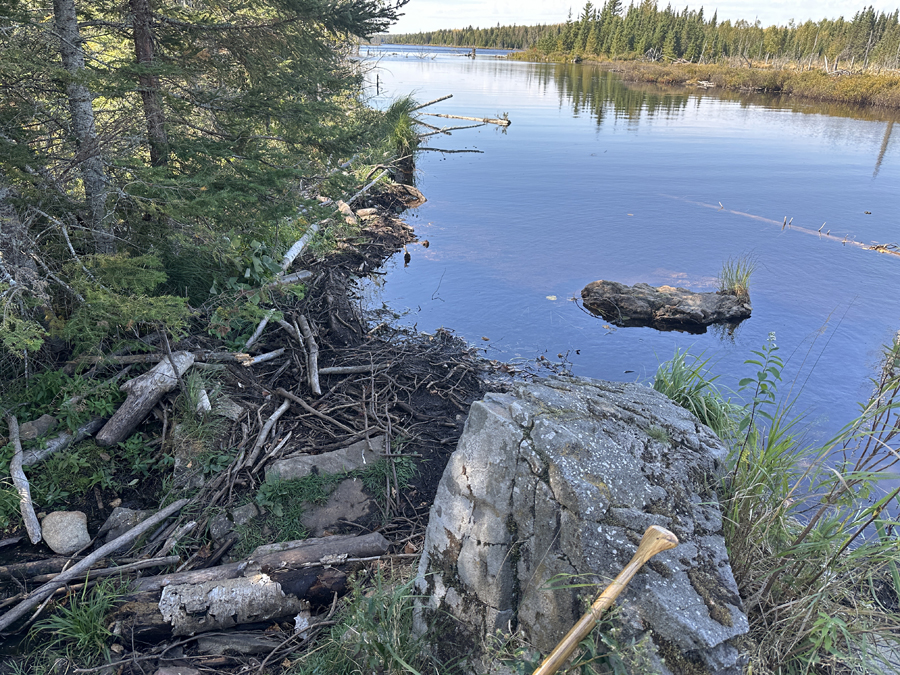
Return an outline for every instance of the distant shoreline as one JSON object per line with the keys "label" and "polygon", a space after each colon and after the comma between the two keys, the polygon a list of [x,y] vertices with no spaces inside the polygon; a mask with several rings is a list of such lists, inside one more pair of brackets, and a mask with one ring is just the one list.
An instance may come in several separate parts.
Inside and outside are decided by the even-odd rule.
{"label": "distant shoreline", "polygon": [[[716,88],[735,91],[783,94],[815,101],[900,109],[900,71],[879,72],[841,70],[826,73],[823,68],[804,70],[760,66],[736,67],[719,64],[676,63],[666,64],[635,61],[584,61],[585,63],[597,63],[600,67],[620,73],[624,81],[690,86],[712,89]],[[512,60],[543,62],[571,63],[575,61],[570,56],[558,55],[545,56],[533,50],[511,54]]]}

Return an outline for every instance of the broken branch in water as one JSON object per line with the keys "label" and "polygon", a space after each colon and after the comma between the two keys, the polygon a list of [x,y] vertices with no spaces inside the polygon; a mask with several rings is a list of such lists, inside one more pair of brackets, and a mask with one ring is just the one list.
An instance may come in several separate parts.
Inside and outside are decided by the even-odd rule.
{"label": "broken branch in water", "polygon": [[10,439],[14,447],[14,455],[10,464],[10,473],[19,498],[20,508],[25,526],[32,544],[38,544],[42,538],[41,527],[34,510],[33,502],[31,496],[29,483],[23,469],[23,452],[21,443],[17,418],[12,414],[8,414],[7,417]]}
{"label": "broken branch in water", "polygon": [[509,126],[512,122],[506,118],[480,118],[476,117],[447,114],[433,113],[421,113],[424,115],[453,119],[459,119],[484,123],[494,124],[500,126]]}
{"label": "broken branch in water", "polygon": [[468,125],[449,127],[442,128],[437,130],[425,133],[419,134],[419,138],[422,139],[440,133],[444,133],[448,135],[450,131],[466,129],[477,128],[485,126],[483,122],[480,124]]}
{"label": "broken branch in water", "polygon": [[484,151],[478,150],[460,149],[462,150],[452,150],[435,148],[425,147],[421,147],[417,149],[420,151],[434,151],[451,154],[456,153],[471,153],[484,154]]}
{"label": "broken branch in water", "polygon": [[439,102],[452,98],[454,94],[450,94],[434,99],[423,104],[417,106],[409,110],[410,113],[420,110],[424,108],[432,105]]}

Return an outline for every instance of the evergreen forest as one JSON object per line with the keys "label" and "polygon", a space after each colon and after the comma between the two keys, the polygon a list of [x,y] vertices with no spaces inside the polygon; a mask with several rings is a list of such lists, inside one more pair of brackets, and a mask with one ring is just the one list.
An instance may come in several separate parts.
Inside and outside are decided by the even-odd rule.
{"label": "evergreen forest", "polygon": [[[217,0],[53,1],[1,0],[0,5],[0,366],[5,379],[36,372],[50,357],[49,346],[94,352],[164,325],[176,337],[193,310],[225,293],[260,301],[246,289],[257,288],[279,268],[274,263],[304,231],[309,219],[300,211],[316,207],[309,186],[354,181],[353,171],[370,158],[385,162],[392,114],[369,109],[361,99],[362,67],[348,56],[358,41],[386,31],[406,0],[266,0],[252,3]],[[222,305],[235,314],[234,301]]]}
{"label": "evergreen forest", "polygon": [[544,55],[617,58],[621,59],[638,58],[673,61],[682,60],[698,63],[709,63],[727,59],[805,64],[812,61],[845,62],[850,67],[900,68],[900,12],[878,12],[871,6],[856,12],[853,16],[764,27],[757,21],[719,21],[715,12],[709,17],[703,10],[675,9],[670,4],[661,10],[655,0],[646,0],[626,6],[622,0],[606,0],[602,7],[587,1],[577,18],[570,17],[565,23],[535,26],[498,26],[486,29],[468,28],[389,36],[392,41],[402,44],[421,44],[510,49],[532,49]]}

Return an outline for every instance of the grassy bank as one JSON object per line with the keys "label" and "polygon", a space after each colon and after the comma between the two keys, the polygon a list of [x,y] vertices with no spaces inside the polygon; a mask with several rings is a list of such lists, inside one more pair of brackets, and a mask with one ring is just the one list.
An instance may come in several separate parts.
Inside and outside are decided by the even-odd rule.
{"label": "grassy bank", "polygon": [[[900,108],[900,72],[848,72],[826,73],[821,69],[810,70],[764,67],[738,67],[721,64],[674,63],[670,64],[629,61],[599,61],[601,67],[619,72],[625,81],[670,85],[701,86],[704,82],[726,90],[778,93],[817,101],[843,103],[891,108]],[[508,57],[516,60],[550,62],[573,62],[573,56],[562,54],[545,55],[533,50],[512,54]]]}

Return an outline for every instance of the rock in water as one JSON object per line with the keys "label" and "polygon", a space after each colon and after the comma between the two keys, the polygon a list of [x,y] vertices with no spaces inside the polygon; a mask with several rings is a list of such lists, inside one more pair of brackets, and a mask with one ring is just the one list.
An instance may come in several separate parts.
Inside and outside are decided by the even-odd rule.
{"label": "rock in water", "polygon": [[74,511],[72,512],[52,512],[45,517],[42,522],[42,531],[43,537],[48,546],[56,553],[60,555],[71,555],[86,546],[92,541],[87,529],[87,517],[83,512]]}
{"label": "rock in water", "polygon": [[722,293],[698,293],[685,289],[668,286],[654,287],[644,283],[629,286],[612,281],[600,280],[588,284],[581,292],[583,303],[586,308],[618,326],[648,326],[663,330],[683,330],[703,333],[707,325],[719,323],[735,324],[749,317],[752,309],[748,298]]}
{"label": "rock in water", "polygon": [[575,378],[557,377],[517,386],[510,394],[490,394],[472,406],[463,434],[443,476],[432,508],[416,585],[425,599],[416,612],[417,631],[438,624],[440,637],[434,648],[470,653],[510,626],[522,629],[530,643],[548,653],[574,624],[592,600],[630,560],[646,527],[656,524],[675,532],[681,544],[655,557],[634,577],[609,618],[623,653],[634,659],[629,671],[644,672],[639,662],[659,673],[703,672],[738,675],[744,659],[729,641],[747,632],[749,626],[727,558],[715,488],[723,470],[726,451],[717,437],[688,412],[646,386]]}

